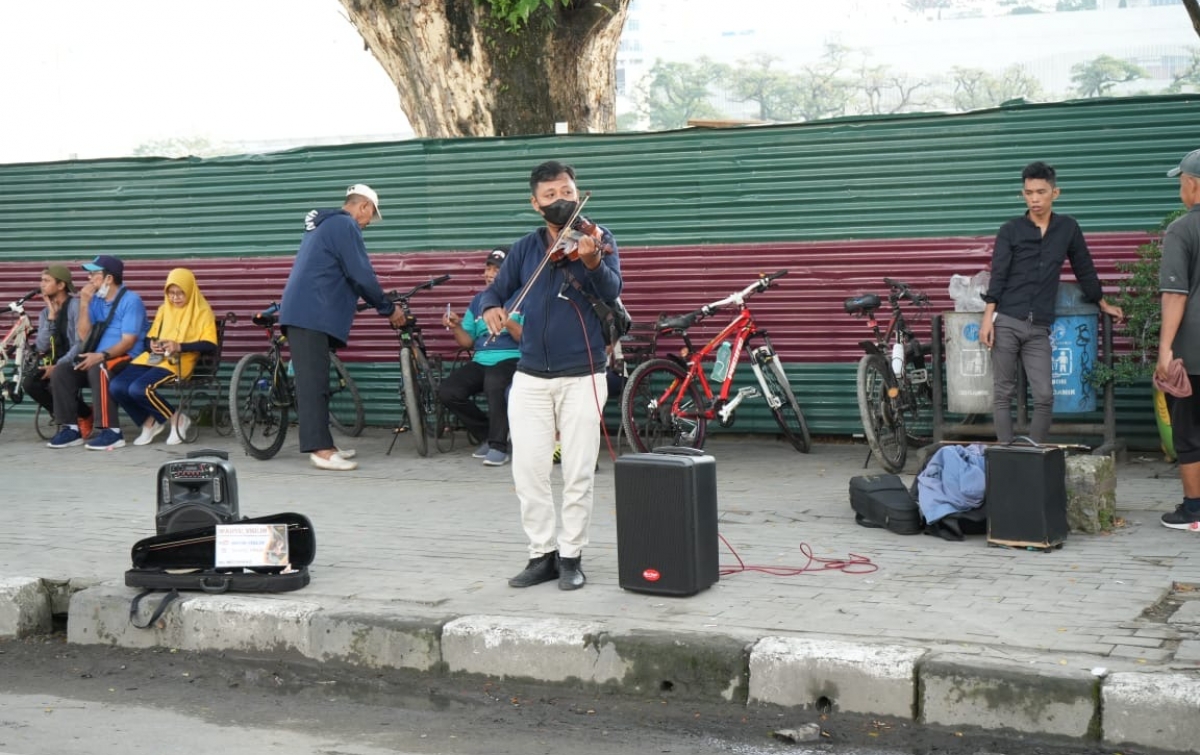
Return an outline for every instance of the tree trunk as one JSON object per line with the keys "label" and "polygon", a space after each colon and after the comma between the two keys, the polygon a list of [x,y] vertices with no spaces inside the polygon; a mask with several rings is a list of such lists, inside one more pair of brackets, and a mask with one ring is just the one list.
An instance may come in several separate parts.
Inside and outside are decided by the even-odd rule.
{"label": "tree trunk", "polygon": [[630,0],[572,0],[569,6],[539,7],[519,31],[509,32],[502,21],[492,18],[490,8],[473,0],[340,0],[366,43],[397,88],[403,109],[418,136],[436,138],[480,136],[512,136],[554,132],[556,122],[567,121],[571,132],[610,132],[616,130],[615,95],[616,55]]}
{"label": "tree trunk", "polygon": [[1200,35],[1200,2],[1197,0],[1182,0],[1191,20],[1194,30],[1199,37]]}

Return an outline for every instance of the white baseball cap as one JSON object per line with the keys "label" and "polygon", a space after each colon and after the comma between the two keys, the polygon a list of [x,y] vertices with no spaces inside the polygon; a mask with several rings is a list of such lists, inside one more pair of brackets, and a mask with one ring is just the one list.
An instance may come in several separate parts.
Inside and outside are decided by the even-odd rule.
{"label": "white baseball cap", "polygon": [[348,187],[346,194],[348,197],[354,195],[362,196],[370,200],[374,206],[374,217],[377,221],[383,219],[379,210],[379,202],[377,193],[372,188],[365,184],[355,184]]}

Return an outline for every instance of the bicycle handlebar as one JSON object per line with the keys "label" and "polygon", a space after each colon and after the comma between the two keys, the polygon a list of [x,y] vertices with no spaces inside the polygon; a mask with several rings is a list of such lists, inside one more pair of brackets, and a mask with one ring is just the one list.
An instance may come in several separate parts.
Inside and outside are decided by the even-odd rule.
{"label": "bicycle handlebar", "polygon": [[658,326],[660,330],[686,330],[703,318],[713,314],[720,309],[730,304],[743,305],[745,300],[754,294],[768,289],[774,281],[788,274],[789,270],[784,269],[768,275],[764,275],[741,291],[730,295],[722,299],[703,306],[698,309],[681,316],[667,317],[660,319]]}
{"label": "bicycle handlebar", "polygon": [[[419,284],[403,295],[394,289],[385,293],[385,298],[395,303],[404,303],[420,291],[433,288],[451,279],[451,274],[444,274]],[[357,305],[357,311],[364,311],[373,307],[373,306],[364,302]]]}
{"label": "bicycle handlebar", "polygon": [[10,310],[19,314],[23,312],[23,306],[27,301],[40,293],[40,288],[36,288],[8,305]]}
{"label": "bicycle handlebar", "polygon": [[913,290],[907,283],[897,280],[885,277],[884,282],[891,290],[893,295],[901,299],[907,299],[914,304],[919,305],[924,305],[929,303],[928,297],[924,294],[918,291]]}

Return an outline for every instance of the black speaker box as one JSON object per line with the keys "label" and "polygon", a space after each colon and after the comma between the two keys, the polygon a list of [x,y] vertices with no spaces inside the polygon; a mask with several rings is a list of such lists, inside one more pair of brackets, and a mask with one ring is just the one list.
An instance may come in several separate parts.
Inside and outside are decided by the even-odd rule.
{"label": "black speaker box", "polygon": [[206,449],[189,453],[185,459],[166,462],[161,465],[158,473],[156,529],[159,535],[202,527],[235,522],[240,519],[236,473],[225,451]]}
{"label": "black speaker box", "polygon": [[1059,447],[1005,445],[988,447],[986,451],[986,503],[988,515],[988,545],[1031,548],[1045,550],[1060,547],[1068,537],[1065,454]]}
{"label": "black speaker box", "polygon": [[692,595],[709,587],[719,579],[718,553],[716,471],[714,458],[691,448],[663,448],[651,453],[625,455],[617,459],[615,466],[615,487],[619,586],[627,590],[674,596]]}

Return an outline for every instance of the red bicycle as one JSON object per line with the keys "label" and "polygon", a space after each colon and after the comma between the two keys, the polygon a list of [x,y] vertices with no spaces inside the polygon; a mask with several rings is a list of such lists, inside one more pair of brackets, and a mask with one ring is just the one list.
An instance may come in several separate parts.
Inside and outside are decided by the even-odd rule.
{"label": "red bicycle", "polygon": [[[765,399],[785,437],[800,453],[808,453],[812,444],[807,424],[781,363],[765,330],[758,328],[746,301],[753,295],[766,290],[789,271],[783,270],[763,277],[741,291],[684,315],[661,318],[657,324],[658,334],[674,334],[683,337],[686,356],[650,359],[637,367],[627,380],[621,399],[621,414],[624,431],[637,451],[646,452],[661,445],[677,445],[701,448],[705,440],[707,423],[715,420],[723,427],[733,426],[736,410],[745,399],[761,396]],[[702,348],[694,349],[687,330],[703,319],[730,305],[738,309],[738,315]],[[730,396],[735,369],[749,341],[754,338],[762,339],[762,345],[749,349],[749,359],[759,386],[743,386]],[[705,361],[713,361],[722,344],[731,338],[732,347],[724,373],[717,372],[711,384]],[[719,391],[714,393],[713,384],[719,385]]]}

